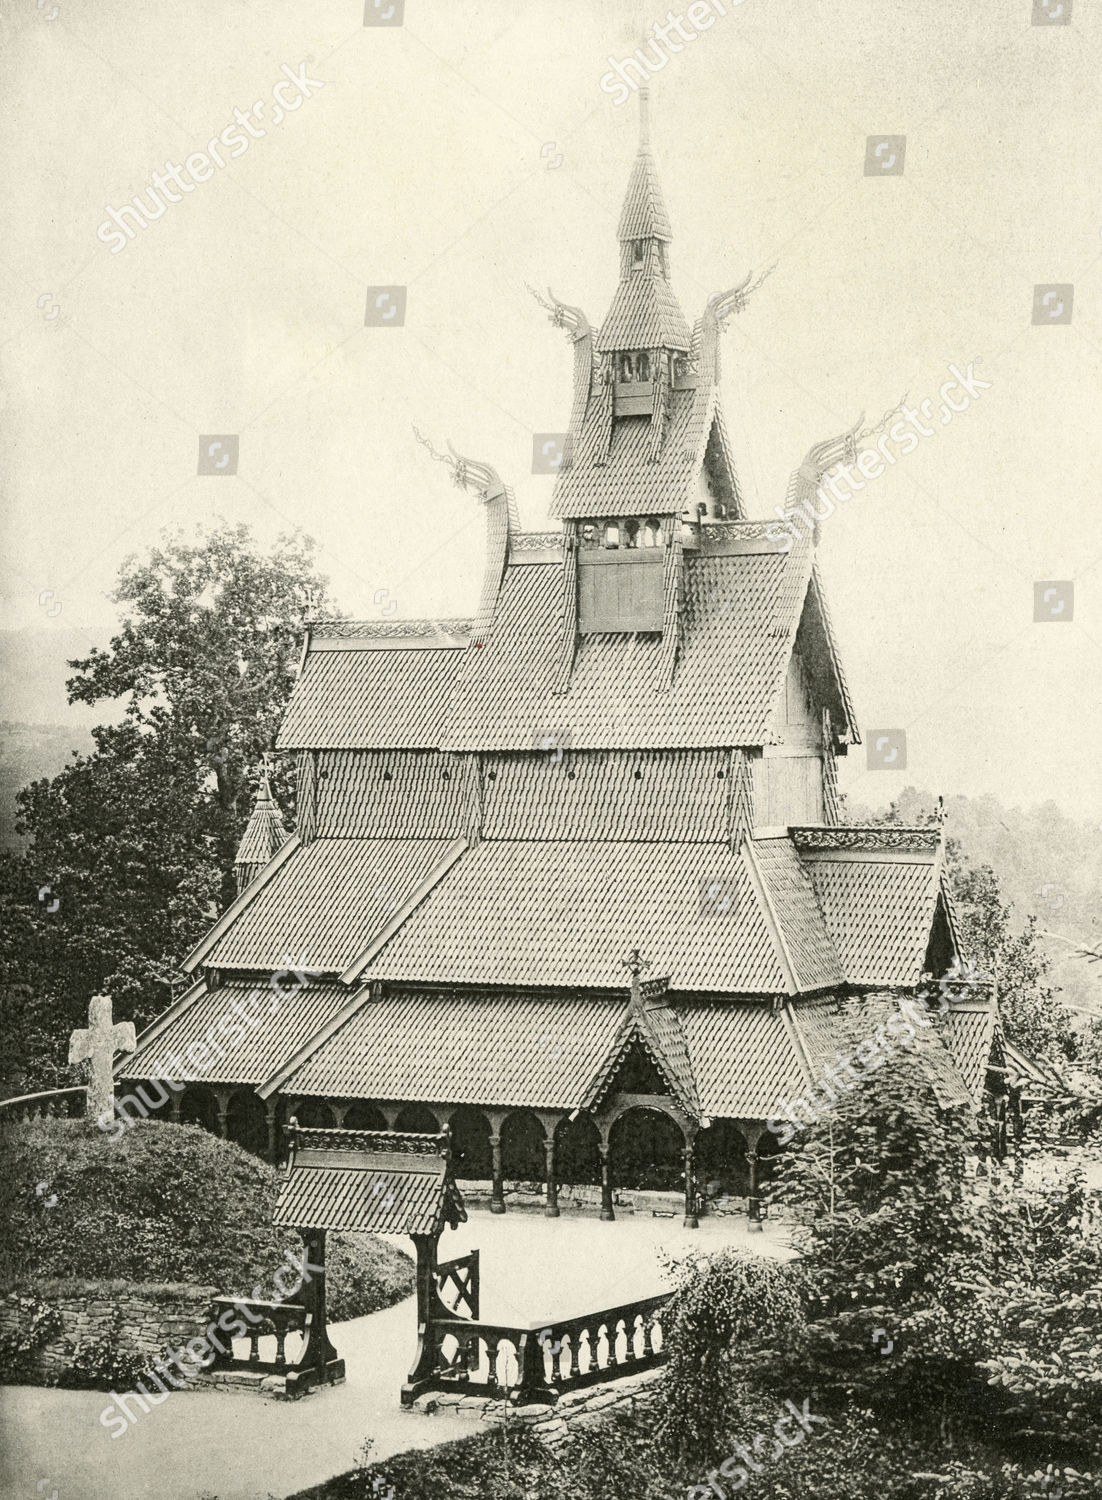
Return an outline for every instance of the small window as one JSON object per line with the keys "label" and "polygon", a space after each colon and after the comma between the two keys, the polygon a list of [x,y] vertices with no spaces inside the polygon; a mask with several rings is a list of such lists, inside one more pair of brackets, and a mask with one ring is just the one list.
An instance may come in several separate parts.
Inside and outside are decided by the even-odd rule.
{"label": "small window", "polygon": [[632,264],[634,269],[643,267],[645,263],[645,241],[641,239],[632,241]]}

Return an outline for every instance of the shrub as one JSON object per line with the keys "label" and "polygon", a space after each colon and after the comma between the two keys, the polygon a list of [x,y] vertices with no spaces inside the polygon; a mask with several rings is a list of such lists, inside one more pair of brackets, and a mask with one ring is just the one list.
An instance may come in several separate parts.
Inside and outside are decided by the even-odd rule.
{"label": "shrub", "polygon": [[[298,1236],[271,1223],[280,1180],[276,1170],[234,1144],[217,1138],[198,1127],[141,1121],[116,1141],[83,1120],[44,1120],[4,1129],[5,1169],[0,1175],[0,1286],[36,1285],[51,1277],[138,1283],[175,1283],[215,1288],[228,1295],[249,1294],[258,1283],[264,1296],[272,1295],[272,1278],[289,1251],[297,1260],[302,1248]],[[327,1288],[331,1318],[357,1316],[391,1304],[413,1291],[412,1261],[398,1247],[371,1236],[331,1236]]]}
{"label": "shrub", "polygon": [[668,1264],[674,1275],[674,1291],[662,1317],[668,1361],[658,1433],[664,1447],[672,1455],[696,1454],[697,1460],[714,1457],[739,1414],[737,1375],[741,1378],[766,1367],[780,1345],[788,1346],[802,1323],[801,1297],[802,1273],[794,1266],[756,1257],[735,1249],[695,1255]]}

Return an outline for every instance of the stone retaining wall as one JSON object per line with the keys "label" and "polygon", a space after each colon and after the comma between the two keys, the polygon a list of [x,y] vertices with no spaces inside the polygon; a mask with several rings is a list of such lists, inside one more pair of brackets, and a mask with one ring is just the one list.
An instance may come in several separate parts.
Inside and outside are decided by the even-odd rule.
{"label": "stone retaining wall", "polygon": [[29,1374],[20,1378],[52,1384],[69,1368],[80,1346],[113,1336],[117,1326],[117,1346],[121,1356],[137,1357],[150,1366],[169,1348],[181,1348],[189,1340],[202,1336],[210,1318],[210,1302],[217,1289],[181,1285],[144,1285],[112,1282],[44,1281],[32,1290],[10,1291],[0,1297],[0,1335],[29,1334],[36,1308],[44,1307],[58,1313],[63,1327],[29,1356]]}
{"label": "stone retaining wall", "polygon": [[666,1373],[661,1366],[633,1375],[567,1392],[553,1405],[539,1403],[514,1407],[501,1399],[482,1395],[462,1396],[454,1392],[429,1392],[416,1399],[409,1409],[424,1414],[432,1413],[478,1421],[489,1426],[499,1427],[506,1423],[529,1427],[544,1441],[553,1446],[570,1433],[600,1424],[617,1411],[644,1411],[655,1408],[661,1398],[661,1385]]}

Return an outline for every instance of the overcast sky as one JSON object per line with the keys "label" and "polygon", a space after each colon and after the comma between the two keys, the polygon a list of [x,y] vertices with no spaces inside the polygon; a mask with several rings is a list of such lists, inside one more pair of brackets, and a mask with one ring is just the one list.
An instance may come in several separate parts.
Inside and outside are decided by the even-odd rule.
{"label": "overcast sky", "polygon": [[[247,520],[264,539],[295,523],[316,535],[338,599],[355,614],[471,614],[482,564],[482,512],[413,441],[411,425],[497,467],[516,489],[525,525],[542,525],[552,480],[531,474],[532,432],[563,429],[570,406],[570,348],[524,289],[549,286],[600,322],[617,279],[616,220],[636,143],[636,100],[617,107],[599,80],[666,11],[633,3],[407,0],[402,26],[364,26],[362,4],[215,0],[141,8],[109,0],[7,0],[3,8],[3,170],[0,331],[6,401],[1,454],[7,507],[2,622],[9,627],[78,627],[101,639],[115,617],[107,595],[124,554],[149,547],[165,526]],[[742,0],[668,62],[652,85],[652,139],[674,227],[673,281],[690,323],[710,293],[777,264],[724,339],[725,405],[751,513],[771,514],[807,448],[865,414],[873,421],[907,394],[915,407],[970,362],[991,388],[823,523],[820,558],[861,725],[908,731],[906,770],[866,772],[864,748],[852,753],[843,780],[859,800],[880,802],[905,783],[1026,803],[1047,799],[1102,819],[1098,745],[1102,723],[1102,507],[1100,503],[1102,26],[1097,6],[1074,0],[1071,24],[1031,25],[1035,0]],[[106,215],[223,132],[256,100],[268,101],[263,133],[114,254],[96,234]],[[408,287],[404,327],[364,327],[367,286]],[[197,475],[200,435],[239,435],[238,474]],[[868,136],[906,136],[902,174],[865,175]],[[1036,286],[1074,286],[1070,322],[1032,323]],[[272,88],[305,62],[310,98],[271,124]],[[1034,622],[1034,583],[1074,582],[1062,619]]]}

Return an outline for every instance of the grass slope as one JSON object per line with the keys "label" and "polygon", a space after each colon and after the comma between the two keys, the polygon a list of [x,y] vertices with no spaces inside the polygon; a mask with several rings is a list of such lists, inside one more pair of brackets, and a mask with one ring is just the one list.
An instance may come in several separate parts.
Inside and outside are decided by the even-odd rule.
{"label": "grass slope", "polygon": [[[272,1296],[272,1278],[288,1251],[301,1251],[300,1237],[271,1223],[280,1174],[250,1153],[199,1128],[154,1121],[139,1122],[117,1142],[82,1120],[44,1120],[0,1131],[0,1287],[32,1287],[49,1277],[215,1286],[224,1294],[247,1294],[260,1282],[263,1296]],[[359,1316],[398,1302],[413,1290],[412,1262],[402,1249],[372,1236],[329,1235],[327,1301],[331,1321]]]}

